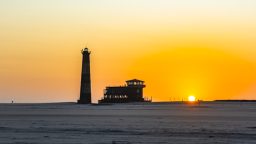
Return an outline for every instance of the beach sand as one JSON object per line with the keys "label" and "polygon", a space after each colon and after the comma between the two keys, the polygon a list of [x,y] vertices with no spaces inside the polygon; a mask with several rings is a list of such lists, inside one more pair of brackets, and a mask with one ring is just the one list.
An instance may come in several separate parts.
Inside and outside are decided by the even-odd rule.
{"label": "beach sand", "polygon": [[35,104],[0,104],[0,144],[43,144],[47,143],[52,144],[140,144],[165,144],[169,143],[178,144],[256,144],[256,103],[224,102],[203,102],[199,104],[169,103],[143,103],[125,104],[103,105],[79,105],[71,103]]}

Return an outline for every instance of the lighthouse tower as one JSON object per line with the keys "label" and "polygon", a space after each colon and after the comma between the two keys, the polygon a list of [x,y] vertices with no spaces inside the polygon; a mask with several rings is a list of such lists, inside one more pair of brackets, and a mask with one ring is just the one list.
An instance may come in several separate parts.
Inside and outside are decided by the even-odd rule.
{"label": "lighthouse tower", "polygon": [[85,48],[80,52],[82,52],[83,58],[82,62],[82,66],[81,83],[80,94],[80,98],[77,103],[80,104],[90,104],[91,102],[91,86],[90,69],[90,54],[91,52],[87,49],[89,48]]}

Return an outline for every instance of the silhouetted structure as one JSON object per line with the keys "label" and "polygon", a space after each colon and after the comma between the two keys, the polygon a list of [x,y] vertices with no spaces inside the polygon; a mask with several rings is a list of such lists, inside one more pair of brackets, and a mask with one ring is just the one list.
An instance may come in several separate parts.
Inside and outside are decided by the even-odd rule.
{"label": "silhouetted structure", "polygon": [[143,97],[143,89],[145,86],[143,81],[135,79],[126,81],[126,82],[127,85],[123,86],[116,86],[106,87],[106,89],[104,91],[104,95],[103,99],[99,100],[99,103],[120,103],[137,102],[150,102],[149,100],[145,100]]}
{"label": "silhouetted structure", "polygon": [[78,104],[90,104],[91,102],[91,86],[90,69],[90,54],[91,52],[87,49],[89,48],[86,48],[81,51],[83,56],[82,65],[81,83],[80,94],[80,99],[78,100]]}

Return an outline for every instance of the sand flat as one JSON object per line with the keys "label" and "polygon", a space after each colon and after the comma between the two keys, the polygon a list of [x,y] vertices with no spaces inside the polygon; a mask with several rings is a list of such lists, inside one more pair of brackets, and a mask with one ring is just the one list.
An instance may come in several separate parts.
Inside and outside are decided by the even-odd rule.
{"label": "sand flat", "polygon": [[0,104],[0,143],[5,144],[43,144],[47,143],[54,144],[110,144],[114,143],[119,144],[148,144],[152,143],[163,144],[171,143],[178,144],[230,144],[256,144],[256,103],[222,102],[204,102],[199,105],[192,105],[177,103],[156,103],[148,104],[144,103],[105,105],[100,106],[92,105],[79,105],[72,103],[46,104]]}

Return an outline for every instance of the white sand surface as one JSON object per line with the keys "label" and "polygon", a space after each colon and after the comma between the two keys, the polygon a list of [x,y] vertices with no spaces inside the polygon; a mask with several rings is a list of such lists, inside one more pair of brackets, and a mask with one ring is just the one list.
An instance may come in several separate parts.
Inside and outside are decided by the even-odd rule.
{"label": "white sand surface", "polygon": [[147,103],[104,105],[100,106],[92,105],[79,105],[72,103],[46,104],[0,104],[0,143],[3,144],[95,144],[163,144],[171,143],[176,144],[256,144],[256,103],[222,102],[205,102],[198,105],[192,105],[177,103],[159,103],[145,104]]}

